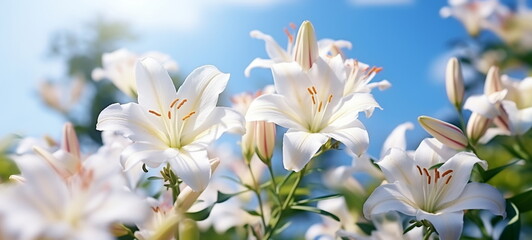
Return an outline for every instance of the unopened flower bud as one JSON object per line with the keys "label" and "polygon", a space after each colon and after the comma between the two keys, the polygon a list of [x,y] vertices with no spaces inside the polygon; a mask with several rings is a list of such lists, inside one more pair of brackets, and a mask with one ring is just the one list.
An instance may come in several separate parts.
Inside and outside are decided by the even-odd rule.
{"label": "unopened flower bud", "polygon": [[469,138],[472,144],[476,144],[478,141],[485,133],[492,121],[492,120],[481,115],[473,112],[468,121],[466,130]]}
{"label": "unopened flower bud", "polygon": [[250,122],[246,122],[246,133],[242,136],[241,141],[241,145],[242,153],[246,161],[249,162],[255,153],[255,135],[256,129],[255,131],[257,121],[248,121]]}
{"label": "unopened flower bud", "polygon": [[462,73],[460,63],[457,58],[451,58],[448,62],[446,72],[446,87],[447,95],[449,100],[456,108],[460,110],[463,101],[464,93],[464,86]]}
{"label": "unopened flower bud", "polygon": [[81,158],[79,141],[78,140],[73,124],[69,122],[68,122],[64,125],[63,130],[63,136],[62,149],[67,152],[71,154],[76,158]]}
{"label": "unopened flower bud", "polygon": [[257,121],[255,129],[255,136],[256,152],[258,156],[264,163],[268,164],[272,158],[275,146],[276,128],[275,123],[263,121]]}
{"label": "unopened flower bud", "polygon": [[439,141],[447,146],[457,150],[462,150],[467,148],[468,144],[468,140],[462,131],[457,127],[449,123],[433,118],[426,116],[419,116],[418,120],[422,127],[431,135]]}
{"label": "unopened flower bud", "polygon": [[488,71],[484,87],[484,93],[487,95],[503,90],[502,84],[499,72],[499,68],[495,66],[492,66]]}
{"label": "unopened flower bud", "polygon": [[309,70],[318,57],[319,55],[317,42],[313,26],[310,21],[304,21],[301,25],[299,29],[294,47],[293,55],[293,59],[301,66],[303,70]]}

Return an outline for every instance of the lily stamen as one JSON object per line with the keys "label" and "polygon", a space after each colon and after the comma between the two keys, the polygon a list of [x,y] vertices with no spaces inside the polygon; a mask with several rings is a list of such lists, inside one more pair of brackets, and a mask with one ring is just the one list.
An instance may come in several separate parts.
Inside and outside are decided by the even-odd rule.
{"label": "lily stamen", "polygon": [[148,112],[155,115],[159,117],[162,116],[161,114],[153,110],[149,110]]}
{"label": "lily stamen", "polygon": [[176,98],[175,101],[174,99],[170,105],[170,109],[171,107],[172,109],[179,100],[179,98]]}
{"label": "lily stamen", "polygon": [[183,99],[179,105],[178,105],[177,109],[180,109],[188,100],[187,99]]}
{"label": "lily stamen", "polygon": [[183,122],[184,121],[189,118],[197,112],[193,111],[189,113],[189,114],[182,118]]}

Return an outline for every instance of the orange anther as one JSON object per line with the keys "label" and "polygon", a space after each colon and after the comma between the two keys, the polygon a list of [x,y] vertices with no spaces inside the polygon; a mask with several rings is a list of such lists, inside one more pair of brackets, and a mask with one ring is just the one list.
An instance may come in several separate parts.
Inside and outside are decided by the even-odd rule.
{"label": "orange anther", "polygon": [[416,166],[421,176],[422,174],[423,176],[421,169],[417,164]]}
{"label": "orange anther", "polygon": [[451,174],[445,183],[446,184],[448,184],[450,181],[452,177],[452,176]]}
{"label": "orange anther", "polygon": [[450,169],[450,170],[445,171],[441,176],[442,178],[449,174],[453,172],[454,171]]}
{"label": "orange anther", "polygon": [[159,117],[161,116],[161,114],[153,110],[149,110],[148,112],[153,114]]}
{"label": "orange anther", "polygon": [[179,105],[178,105],[177,109],[180,109],[183,105],[184,104],[188,101],[187,99],[183,99]]}
{"label": "orange anther", "polygon": [[179,98],[176,98],[175,101],[174,99],[170,105],[170,109],[171,107],[172,109],[179,100]]}

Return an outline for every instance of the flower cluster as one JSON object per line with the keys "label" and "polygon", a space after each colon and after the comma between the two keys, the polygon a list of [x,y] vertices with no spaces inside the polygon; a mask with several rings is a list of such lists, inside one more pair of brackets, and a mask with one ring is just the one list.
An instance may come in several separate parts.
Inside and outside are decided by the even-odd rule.
{"label": "flower cluster", "polygon": [[[529,146],[532,123],[532,78],[517,80],[500,73],[500,68],[492,66],[486,76],[483,94],[469,94],[464,82],[460,60],[454,57],[449,60],[446,73],[446,91],[450,104],[456,110],[460,124],[420,115],[418,122],[432,137],[423,139],[415,150],[407,150],[406,132],[415,126],[409,121],[396,127],[384,142],[378,158],[367,152],[371,136],[362,121],[371,121],[372,112],[383,110],[372,93],[373,89],[384,90],[392,86],[388,81],[371,82],[383,69],[348,57],[343,49],[351,49],[351,43],[345,40],[317,39],[312,22],[304,21],[299,27],[293,24],[285,31],[289,46],[284,50],[272,37],[257,30],[250,32],[251,37],[264,40],[269,59],[255,58],[243,72],[249,78],[255,67],[271,69],[273,83],[254,93],[242,93],[231,97],[233,107],[218,106],[231,76],[209,65],[196,68],[177,87],[167,71],[177,70],[177,63],[165,54],[151,52],[141,56],[124,49],[102,55],[103,68],[92,70],[93,80],[108,79],[129,98],[129,102],[112,103],[99,112],[95,128],[101,132],[102,146],[82,146],[72,123],[65,124],[61,144],[51,139],[24,138],[11,156],[20,171],[0,186],[0,239],[112,239],[119,237],[130,239],[198,239],[208,237],[251,239],[291,238],[296,236],[284,230],[297,223],[307,228],[298,234],[308,239],[432,239],[453,240],[461,237],[504,238],[518,234],[519,211],[531,210],[523,203],[532,198],[530,191],[516,193],[492,183],[491,179],[517,163],[530,164],[532,153]],[[522,36],[508,36],[507,21],[520,22],[525,13],[513,13],[494,1],[452,1],[451,7],[442,9],[442,14],[460,19],[472,35],[485,28],[495,31],[510,43],[525,45]],[[494,145],[506,147],[517,160],[494,168],[485,153]],[[295,219],[301,214],[320,214],[322,218],[302,223]],[[226,133],[237,134],[238,144],[218,141]],[[351,164],[337,164],[336,158],[351,158]]]}

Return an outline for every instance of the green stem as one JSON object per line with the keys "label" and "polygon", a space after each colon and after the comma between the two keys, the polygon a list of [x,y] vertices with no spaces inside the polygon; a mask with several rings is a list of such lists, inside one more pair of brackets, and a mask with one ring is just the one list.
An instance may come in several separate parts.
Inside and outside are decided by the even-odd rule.
{"label": "green stem", "polygon": [[270,239],[281,220],[283,214],[293,200],[294,195],[301,181],[305,174],[306,166],[298,173],[298,175],[295,181],[282,206],[277,217],[272,219],[273,220],[272,225],[270,228],[268,228],[265,234],[263,239]]}
{"label": "green stem", "polygon": [[273,172],[273,168],[272,168],[271,164],[267,164],[268,169],[271,179],[273,188],[276,194],[278,193],[277,188],[277,184],[275,178],[275,176]]}
{"label": "green stem", "polygon": [[253,183],[254,190],[253,191],[255,194],[258,200],[260,212],[261,221],[265,229],[267,225],[264,216],[264,209],[262,199],[260,195],[260,191],[256,180],[250,164],[248,163],[247,165],[252,179]]}
{"label": "green stem", "polygon": [[457,110],[460,124],[461,128],[463,132],[466,136],[467,137],[469,138],[469,136],[467,136],[466,126],[465,121],[463,114],[463,113],[459,107],[455,106],[456,110]]}

